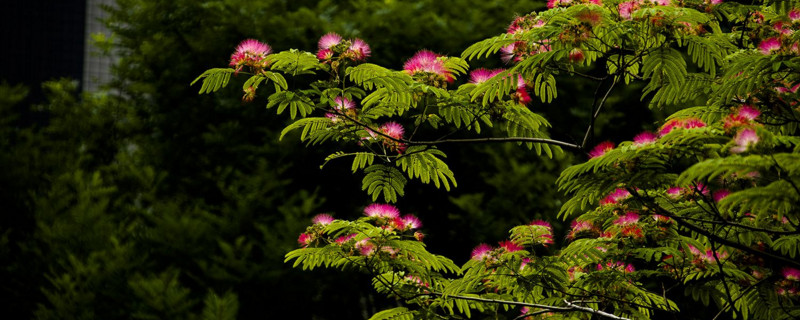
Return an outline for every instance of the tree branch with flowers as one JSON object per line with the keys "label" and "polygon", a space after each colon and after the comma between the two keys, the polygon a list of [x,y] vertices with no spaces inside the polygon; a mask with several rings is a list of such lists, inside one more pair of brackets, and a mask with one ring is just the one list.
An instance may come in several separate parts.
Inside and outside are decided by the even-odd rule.
{"label": "tree branch with flowers", "polygon": [[[299,129],[301,141],[311,145],[332,141],[343,148],[324,161],[353,157],[352,172],[364,172],[362,187],[378,204],[367,205],[362,218],[350,221],[320,214],[299,238],[300,248],[287,254],[286,261],[306,270],[321,267],[357,270],[370,273],[377,292],[396,298],[405,305],[377,313],[372,319],[472,317],[476,314],[507,314],[518,319],[588,319],[596,316],[613,319],[645,319],[662,316],[692,317],[672,300],[685,295],[716,310],[715,314],[757,319],[788,319],[800,317],[800,228],[800,48],[800,10],[796,0],[746,4],[715,0],[651,1],[550,0],[548,10],[517,17],[505,33],[473,44],[459,57],[447,57],[422,49],[397,71],[366,62],[372,51],[364,41],[327,33],[320,39],[316,53],[292,50],[272,54],[268,45],[252,40],[245,40],[231,57],[230,68],[212,69],[201,75],[201,93],[214,92],[228,83],[232,74],[247,73],[244,101],[263,91],[269,94],[267,106],[294,119],[281,135]],[[439,144],[518,142],[542,156],[567,151],[587,153],[588,160],[564,170],[557,183],[571,197],[554,217],[573,220],[564,245],[555,249],[552,227],[544,220],[511,228],[509,238],[494,246],[478,244],[470,260],[459,267],[451,259],[426,251],[419,217],[403,214],[391,203],[402,197],[409,178],[449,190],[457,181]],[[664,119],[659,132],[643,132],[629,141],[594,143],[595,120],[615,104],[608,101],[617,86],[639,84],[652,109],[668,106],[677,110]],[[551,139],[548,119],[532,110],[557,100],[559,78],[578,76],[597,82],[589,123],[580,144]],[[497,54],[508,64],[508,69],[470,69],[469,62]],[[311,81],[307,86],[289,88],[286,76]],[[486,127],[499,128],[506,136],[485,136]]]}

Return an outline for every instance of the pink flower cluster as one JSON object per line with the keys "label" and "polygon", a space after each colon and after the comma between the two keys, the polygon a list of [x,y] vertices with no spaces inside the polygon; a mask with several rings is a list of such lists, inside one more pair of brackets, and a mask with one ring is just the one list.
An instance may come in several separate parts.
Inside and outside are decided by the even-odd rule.
{"label": "pink flower cluster", "polygon": [[764,38],[759,42],[758,51],[764,55],[781,54],[797,55],[800,54],[800,42],[795,41],[793,35],[796,31],[800,30],[800,9],[796,8],[789,11],[787,16],[778,18],[770,25],[764,26],[760,24],[763,22],[763,14],[760,21],[754,20],[760,27],[764,27],[768,37]]}
{"label": "pink flower cluster", "polygon": [[612,192],[604,198],[600,200],[600,205],[607,205],[616,204],[620,201],[628,198],[631,196],[630,192],[625,189],[619,188]]}
{"label": "pink flower cluster", "polygon": [[729,114],[724,121],[723,128],[729,133],[737,129],[738,130],[733,140],[734,144],[730,149],[730,152],[735,153],[741,153],[746,151],[752,146],[756,145],[760,140],[756,132],[755,128],[761,125],[755,122],[755,121],[760,114],[760,111],[749,105],[746,104],[741,106],[735,114]]}
{"label": "pink flower cluster", "polygon": [[442,88],[446,87],[447,83],[452,83],[455,79],[450,71],[445,68],[446,57],[428,50],[421,50],[405,62],[402,70],[420,81],[429,85]]}
{"label": "pink flower cluster", "polygon": [[361,39],[357,38],[345,40],[339,35],[335,33],[328,33],[320,38],[318,42],[318,47],[317,58],[321,60],[323,63],[327,63],[333,60],[337,55],[342,58],[357,62],[364,61],[371,55],[371,50],[368,44]]}
{"label": "pink flower cluster", "polygon": [[401,217],[399,209],[392,205],[388,204],[380,204],[376,203],[368,206],[364,209],[364,215],[368,217],[376,219],[376,224],[382,228],[400,231],[406,231],[420,228],[422,225],[421,221],[415,215],[408,214]]}
{"label": "pink flower cluster", "polygon": [[330,119],[335,123],[342,121],[342,115],[344,115],[351,118],[355,118],[357,115],[357,111],[356,106],[354,102],[346,98],[342,97],[336,97],[333,101],[333,112],[326,113],[326,117]]}
{"label": "pink flower cluster", "polygon": [[237,47],[235,51],[231,56],[229,65],[235,68],[237,74],[243,67],[247,66],[257,70],[265,68],[268,64],[265,59],[271,52],[270,46],[255,39],[248,39],[241,42]]}
{"label": "pink flower cluster", "polygon": [[[488,70],[490,69],[478,68],[480,69],[473,70],[470,74],[470,83],[476,84],[480,84],[485,82],[497,75],[505,71],[505,69],[496,69]],[[517,79],[516,83],[517,89],[513,95],[511,96],[513,100],[523,105],[526,105],[531,102],[531,97],[527,91],[527,87],[525,81],[521,75],[517,75]]]}
{"label": "pink flower cluster", "polygon": [[682,119],[672,119],[666,122],[661,128],[659,132],[659,136],[664,136],[676,129],[692,129],[706,127],[706,123],[701,120],[696,118],[684,118]]}
{"label": "pink flower cluster", "polygon": [[571,223],[571,229],[567,235],[567,239],[572,240],[576,239],[580,237],[595,237],[600,235],[600,231],[592,222],[583,220],[576,220]]}
{"label": "pink flower cluster", "polygon": [[628,20],[632,19],[632,13],[643,7],[647,7],[657,5],[663,6],[667,6],[671,4],[671,0],[630,0],[632,1],[623,2],[618,5],[618,12],[621,18]]}
{"label": "pink flower cluster", "polygon": [[701,250],[691,245],[688,245],[690,252],[694,257],[692,263],[701,268],[704,268],[705,265],[716,264],[718,259],[721,262],[728,258],[729,254],[724,251],[717,250],[716,255],[712,249]]}

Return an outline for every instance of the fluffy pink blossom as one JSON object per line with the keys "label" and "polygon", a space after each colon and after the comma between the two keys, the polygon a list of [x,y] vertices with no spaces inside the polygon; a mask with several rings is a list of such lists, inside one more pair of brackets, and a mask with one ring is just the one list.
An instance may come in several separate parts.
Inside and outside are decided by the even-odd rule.
{"label": "fluffy pink blossom", "polygon": [[620,17],[624,19],[629,20],[632,18],[632,12],[636,10],[639,6],[638,1],[634,0],[633,1],[629,1],[620,3],[618,6],[618,10]]}
{"label": "fluffy pink blossom", "polygon": [[749,105],[742,105],[737,114],[749,120],[754,120],[760,115],[760,111],[756,109]]}
{"label": "fluffy pink blossom", "polygon": [[671,4],[671,0],[651,0],[654,4],[663,6],[667,6]]}
{"label": "fluffy pink blossom", "polygon": [[567,238],[571,240],[576,238],[580,234],[586,232],[597,233],[597,228],[589,221],[582,221],[576,220],[571,223],[571,229],[567,236]]}
{"label": "fluffy pink blossom", "polygon": [[374,245],[371,243],[369,238],[366,238],[356,242],[355,247],[359,252],[360,254],[364,256],[368,256],[374,253],[375,249]]}
{"label": "fluffy pink blossom", "polygon": [[510,240],[506,240],[499,243],[499,247],[503,249],[507,252],[514,252],[522,250],[523,248],[519,245]]}
{"label": "fluffy pink blossom", "polygon": [[800,9],[796,8],[793,8],[788,14],[789,19],[793,22],[795,22],[800,21]]}
{"label": "fluffy pink blossom", "polygon": [[531,222],[530,225],[535,226],[541,226],[547,228],[548,230],[552,230],[552,227],[550,223],[546,221],[540,220],[535,220]]}
{"label": "fluffy pink blossom", "polygon": [[636,224],[639,220],[639,216],[637,213],[633,212],[627,212],[627,213],[623,215],[616,219],[613,223],[618,226],[622,226]]}
{"label": "fluffy pink blossom", "polygon": [[706,4],[711,5],[717,5],[722,3],[724,1],[722,0],[705,0]]}
{"label": "fluffy pink blossom", "polygon": [[473,70],[470,74],[470,83],[479,84],[487,81],[496,75],[506,70],[504,69],[496,69],[488,70],[490,69],[478,68],[480,69]]}
{"label": "fluffy pink blossom", "polygon": [[241,42],[237,47],[235,52],[231,55],[230,66],[234,66],[237,67],[237,71],[241,69],[242,66],[247,65],[253,66],[263,60],[271,51],[270,46],[255,39],[248,39]]}
{"label": "fluffy pink blossom", "polygon": [[783,275],[785,279],[792,281],[800,281],[800,270],[794,268],[788,267],[784,267],[782,270],[782,275]]}
{"label": "fluffy pink blossom", "polygon": [[746,151],[749,147],[758,143],[759,142],[759,138],[755,130],[748,128],[742,130],[738,132],[734,139],[736,145],[730,149],[731,152],[736,153],[740,153]]}
{"label": "fluffy pink blossom", "polygon": [[518,62],[517,57],[515,57],[515,55],[516,43],[502,47],[500,50],[501,54],[501,60],[505,63],[509,63],[513,60],[514,62]]}
{"label": "fluffy pink blossom", "polygon": [[493,249],[492,247],[487,244],[480,244],[472,250],[471,259],[480,261],[486,259],[490,257],[490,253]]}
{"label": "fluffy pink blossom", "polygon": [[354,233],[352,234],[351,234],[339,237],[335,240],[335,243],[341,245],[354,239],[357,235],[358,234]]}
{"label": "fluffy pink blossom", "polygon": [[796,93],[800,87],[800,82],[791,87],[776,87],[775,90],[780,93]]}
{"label": "fluffy pink blossom", "polygon": [[680,196],[682,189],[679,187],[672,187],[668,189],[666,193],[671,197],[674,198],[678,198],[676,197]]}
{"label": "fluffy pink blossom", "polygon": [[413,215],[408,215],[402,216],[402,221],[406,229],[416,229],[421,228],[422,224],[419,218]]}
{"label": "fluffy pink blossom", "polygon": [[448,82],[452,82],[454,79],[450,73],[444,68],[444,60],[439,58],[445,57],[427,50],[421,50],[406,62],[403,67],[404,71],[412,75],[420,73],[430,73],[442,76],[446,78]]}
{"label": "fluffy pink blossom", "polygon": [[298,238],[298,242],[301,246],[306,247],[311,244],[315,240],[313,235],[305,233],[302,233]]}
{"label": "fluffy pink blossom", "polygon": [[348,50],[347,53],[353,60],[358,61],[362,61],[371,55],[371,50],[368,44],[361,39],[356,38],[351,41],[351,45]]}
{"label": "fluffy pink blossom", "polygon": [[388,204],[380,204],[376,203],[368,206],[364,209],[364,214],[368,217],[375,217],[392,219],[400,217],[400,211],[395,206]]}
{"label": "fluffy pink blossom", "polygon": [[327,214],[318,214],[311,220],[315,224],[327,225],[333,222],[335,220],[334,219],[331,215]]}
{"label": "fluffy pink blossom", "polygon": [[706,126],[706,125],[702,120],[695,118],[689,118],[684,120],[683,127],[684,129],[688,129],[701,128]]}
{"label": "fluffy pink blossom", "polygon": [[721,201],[723,199],[729,195],[730,195],[731,192],[727,190],[723,189],[719,190],[717,190],[712,192],[712,196],[714,201],[717,202]]}
{"label": "fluffy pink blossom", "polygon": [[631,196],[630,192],[625,189],[619,188],[612,192],[604,198],[600,200],[600,205],[616,204],[619,201],[627,198]]}
{"label": "fluffy pink blossom", "polygon": [[346,98],[342,97],[338,97],[334,98],[334,108],[339,111],[342,111],[355,109],[355,106],[354,102]]}
{"label": "fluffy pink blossom", "polygon": [[666,122],[661,128],[659,135],[663,136],[669,133],[673,130],[677,128],[692,129],[705,127],[706,125],[702,120],[695,118],[688,118],[684,119],[672,119]]}
{"label": "fluffy pink blossom", "polygon": [[318,48],[321,50],[329,49],[334,46],[340,44],[343,39],[341,36],[335,33],[331,32],[331,33],[326,34],[320,38],[318,44]]}
{"label": "fluffy pink blossom", "polygon": [[333,51],[330,49],[322,49],[318,51],[316,55],[319,60],[327,60],[332,58],[333,56]]}
{"label": "fluffy pink blossom", "polygon": [[613,142],[609,141],[605,141],[600,143],[592,149],[589,153],[590,158],[594,158],[599,157],[603,155],[607,152],[614,149],[615,146]]}
{"label": "fluffy pink blossom", "polygon": [[387,122],[380,127],[381,132],[392,138],[397,139],[402,139],[402,138],[404,134],[404,128],[399,124],[395,122]]}
{"label": "fluffy pink blossom", "polygon": [[634,144],[638,146],[654,143],[656,141],[657,141],[658,136],[651,132],[647,131],[646,131],[639,134],[634,137]]}
{"label": "fluffy pink blossom", "polygon": [[767,55],[771,54],[776,51],[780,50],[781,46],[781,43],[778,37],[773,37],[761,41],[759,45],[759,49],[761,53]]}

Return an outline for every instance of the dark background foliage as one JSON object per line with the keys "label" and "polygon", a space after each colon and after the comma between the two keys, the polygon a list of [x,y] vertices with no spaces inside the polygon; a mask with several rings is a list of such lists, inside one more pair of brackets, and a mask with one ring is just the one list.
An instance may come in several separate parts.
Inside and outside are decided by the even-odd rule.
{"label": "dark background foliage", "polygon": [[[228,89],[213,95],[200,95],[188,84],[205,69],[225,65],[234,47],[243,39],[254,38],[267,42],[277,51],[293,48],[315,51],[317,38],[330,31],[366,40],[374,50],[370,62],[396,68],[421,48],[456,56],[472,42],[503,32],[514,16],[542,8],[544,3],[463,0],[455,1],[267,1],[119,0],[105,22],[114,33],[114,80],[105,91],[81,93],[76,81],[62,80],[24,86],[12,74],[0,88],[0,201],[3,205],[0,228],[0,290],[10,319],[166,319],[223,318],[237,313],[242,320],[289,313],[295,318],[365,318],[391,302],[372,294],[368,279],[354,273],[302,272],[282,263],[284,254],[297,246],[296,239],[316,212],[330,212],[341,218],[355,218],[370,200],[360,189],[360,177],[349,173],[349,163],[333,163],[319,169],[328,149],[306,149],[292,136],[278,142],[277,135],[287,119],[267,112],[263,96],[246,105],[237,100],[242,79],[235,79]],[[503,240],[511,226],[539,218],[553,221],[564,196],[554,191],[554,177],[576,157],[565,153],[550,161],[514,144],[445,147],[460,185],[452,193],[412,182],[398,207],[422,217],[430,251],[448,255],[462,264],[475,244]],[[579,141],[589,115],[593,85],[580,79],[566,79],[577,92],[560,92],[561,100],[549,106],[534,102],[530,107],[554,122],[553,135]],[[610,101],[614,109],[598,123],[597,140],[631,136],[649,124],[649,113],[634,99]],[[476,62],[476,66],[498,67],[497,58]],[[611,121],[624,124],[606,131]]]}

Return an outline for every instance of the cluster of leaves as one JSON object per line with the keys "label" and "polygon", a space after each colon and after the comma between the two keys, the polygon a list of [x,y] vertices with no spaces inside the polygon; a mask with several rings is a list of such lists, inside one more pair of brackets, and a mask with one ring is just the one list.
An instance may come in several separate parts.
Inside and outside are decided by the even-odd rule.
{"label": "cluster of leaves", "polygon": [[[310,53],[288,51],[265,57],[270,70],[256,70],[248,83],[260,83],[278,72],[297,77],[298,71],[329,75],[303,90],[276,85],[268,106],[288,106],[294,122],[283,133],[302,128],[300,139],[312,145],[331,140],[360,151],[330,155],[327,160],[354,155],[353,171],[365,170],[364,189],[376,200],[397,201],[408,178],[448,188],[454,177],[436,146],[445,143],[508,141],[528,143],[528,147],[549,155],[563,147],[588,151],[591,158],[562,172],[558,187],[572,196],[558,215],[573,221],[566,246],[548,254],[542,248],[553,242],[552,230],[542,221],[511,229],[511,237],[497,248],[481,245],[474,249],[472,259],[459,268],[428,253],[414,240],[405,240],[386,223],[336,221],[308,229],[317,239],[286,255],[296,266],[352,268],[373,274],[376,290],[417,306],[396,308],[376,314],[374,319],[425,318],[433,314],[470,317],[473,312],[497,314],[519,305],[523,317],[582,319],[595,315],[610,318],[650,318],[661,313],[681,313],[674,300],[687,296],[705,305],[715,305],[715,313],[758,319],[782,319],[800,317],[800,264],[796,260],[800,238],[800,181],[798,124],[800,120],[800,10],[790,2],[759,5],[705,1],[678,2],[637,0],[621,2],[579,1],[550,1],[550,10],[516,18],[506,33],[477,43],[463,51],[464,60],[500,53],[514,66],[481,80],[475,70],[470,83],[447,89],[453,78],[466,74],[469,67],[462,58],[432,56],[421,69],[413,57],[400,72],[370,64],[343,60],[336,64],[318,60]],[[658,133],[645,132],[618,145],[605,141],[589,151],[593,127],[615,85],[643,83],[642,99],[650,99],[651,107],[673,106],[680,109],[665,120]],[[548,139],[548,121],[530,110],[524,98],[529,86],[543,104],[557,98],[557,76],[578,75],[598,82],[591,122],[581,145]],[[472,138],[483,126],[501,127],[510,137]],[[356,250],[357,243],[364,241],[388,250],[378,254]],[[352,248],[330,238],[355,233]],[[210,83],[225,71],[209,72],[198,78]],[[407,138],[397,120],[412,128]],[[417,134],[444,138],[416,140]],[[313,112],[328,112],[327,116],[313,117]]]}

